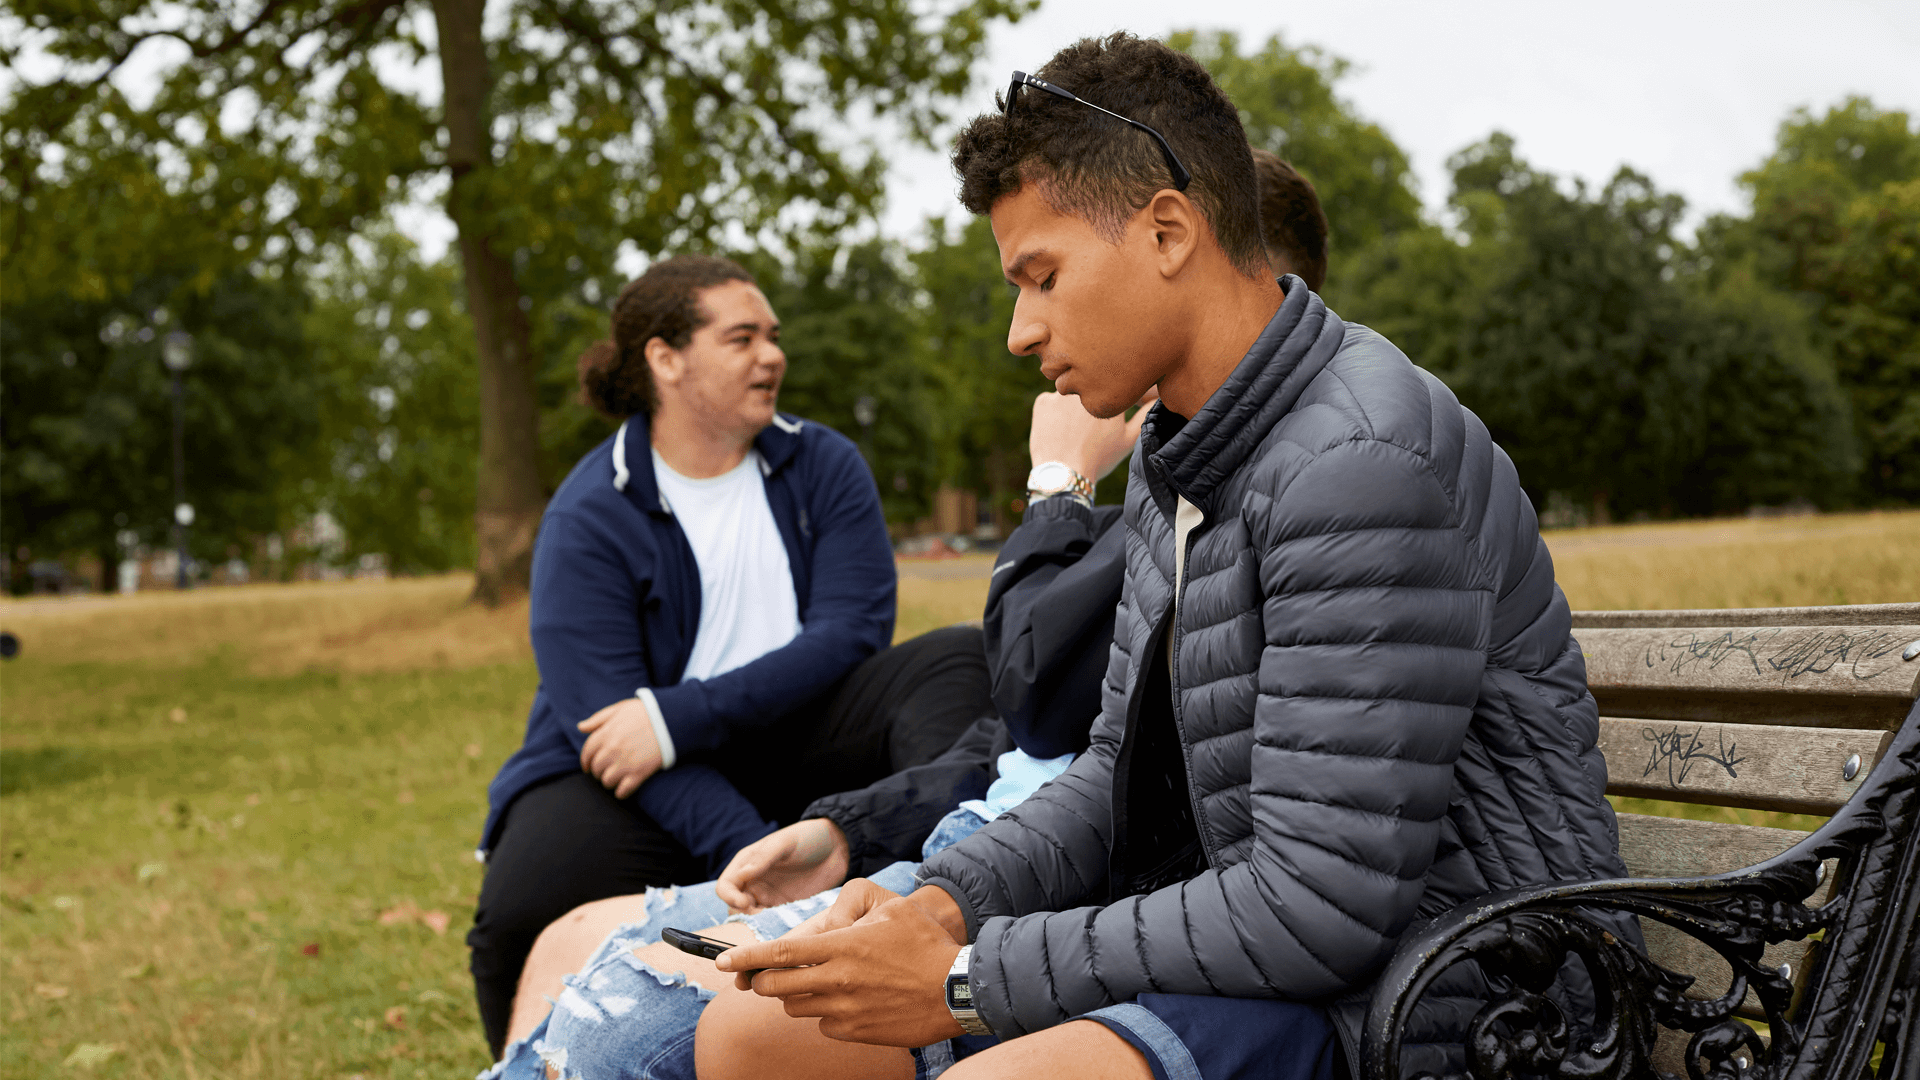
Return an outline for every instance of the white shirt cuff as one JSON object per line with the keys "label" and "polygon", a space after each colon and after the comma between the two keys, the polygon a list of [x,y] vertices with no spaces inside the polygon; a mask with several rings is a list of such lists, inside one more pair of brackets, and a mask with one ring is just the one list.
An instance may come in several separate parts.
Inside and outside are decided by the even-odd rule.
{"label": "white shirt cuff", "polygon": [[673,741],[660,707],[654,694],[649,687],[640,687],[635,694],[643,704],[650,720],[661,755],[660,769],[664,771],[673,768],[678,760]]}

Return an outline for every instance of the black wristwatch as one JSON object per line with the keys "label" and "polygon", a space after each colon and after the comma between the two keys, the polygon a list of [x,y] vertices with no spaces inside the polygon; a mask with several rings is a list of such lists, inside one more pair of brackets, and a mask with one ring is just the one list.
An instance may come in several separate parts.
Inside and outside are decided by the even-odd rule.
{"label": "black wristwatch", "polygon": [[980,1017],[974,1003],[969,973],[972,944],[961,948],[947,976],[945,984],[945,1002],[951,1014],[966,1035],[992,1035],[991,1029]]}

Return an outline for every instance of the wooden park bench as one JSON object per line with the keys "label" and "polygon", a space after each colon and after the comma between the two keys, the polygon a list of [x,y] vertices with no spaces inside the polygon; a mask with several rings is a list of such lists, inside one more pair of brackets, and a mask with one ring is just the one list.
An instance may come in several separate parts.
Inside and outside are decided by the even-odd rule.
{"label": "wooden park bench", "polygon": [[[1373,998],[1362,1052],[1364,1080],[1400,1080],[1401,1018],[1435,976],[1454,964],[1475,959],[1493,982],[1494,999],[1473,1019],[1467,1049],[1471,1076],[1617,1080],[1667,1074],[1699,1080],[1920,1080],[1920,709],[1920,603],[1850,607],[1575,614],[1574,624],[1598,706],[1610,795],[1831,817],[1813,832],[1620,813],[1620,850],[1631,878],[1514,889],[1461,907],[1404,939]],[[1548,989],[1569,955],[1579,957],[1597,985],[1588,1038],[1575,1038]],[[1583,915],[1583,909],[1631,912],[1644,930],[1645,954]]]}

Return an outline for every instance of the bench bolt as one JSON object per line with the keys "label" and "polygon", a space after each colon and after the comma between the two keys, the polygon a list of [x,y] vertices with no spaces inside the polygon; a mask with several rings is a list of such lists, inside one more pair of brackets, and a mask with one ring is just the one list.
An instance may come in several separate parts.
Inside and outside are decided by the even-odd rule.
{"label": "bench bolt", "polygon": [[1816,872],[1815,883],[1816,887],[1824,883],[1827,873],[1827,867],[1825,861],[1816,866]]}
{"label": "bench bolt", "polygon": [[1792,974],[1791,964],[1783,963],[1778,967],[1777,971],[1780,977],[1785,980],[1791,980]]}
{"label": "bench bolt", "polygon": [[1917,639],[1906,646],[1902,654],[1903,661],[1911,661],[1920,656],[1920,639]]}
{"label": "bench bolt", "polygon": [[1850,781],[1856,777],[1860,771],[1861,761],[1860,755],[1856,753],[1848,758],[1843,767],[1843,780]]}

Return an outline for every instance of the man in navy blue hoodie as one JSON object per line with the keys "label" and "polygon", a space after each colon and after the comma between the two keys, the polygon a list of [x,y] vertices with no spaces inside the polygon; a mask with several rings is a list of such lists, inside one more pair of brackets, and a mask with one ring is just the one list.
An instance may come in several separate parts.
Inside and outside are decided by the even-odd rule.
{"label": "man in navy blue hoodie", "polygon": [[683,256],[656,264],[623,291],[613,310],[613,335],[581,359],[581,386],[590,404],[622,423],[614,435],[577,464],[549,503],[534,553],[530,631],[541,675],[523,744],[494,778],[479,856],[489,865],[468,942],[483,1022],[497,1053],[525,956],[543,926],[581,903],[655,886],[707,880],[740,848],[794,819],[809,802],[934,758],[991,705],[979,630],[942,630],[888,650],[896,605],[893,556],[871,473],[851,442],[831,429],[774,410],[785,365],[777,317],[747,271],[724,259]]}

